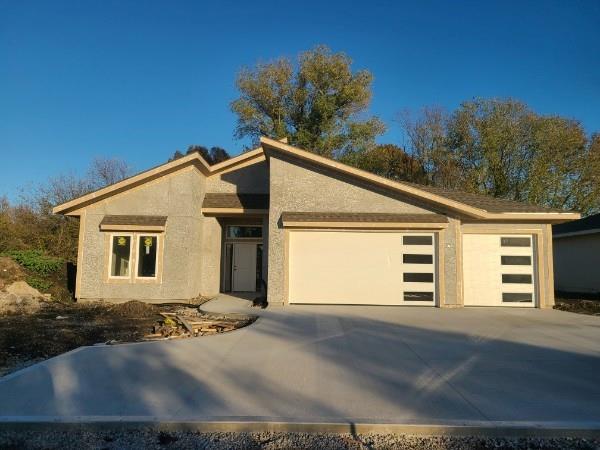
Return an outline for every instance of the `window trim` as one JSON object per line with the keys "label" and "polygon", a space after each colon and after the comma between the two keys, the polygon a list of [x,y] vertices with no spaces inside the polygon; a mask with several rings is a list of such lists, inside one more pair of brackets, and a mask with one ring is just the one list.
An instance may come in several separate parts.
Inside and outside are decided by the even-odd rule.
{"label": "window trim", "polygon": [[[135,234],[135,239],[136,243],[135,250],[135,272],[133,278],[138,280],[145,281],[154,281],[158,280],[159,272],[159,266],[161,245],[160,240],[161,233],[146,233],[140,232]],[[139,248],[140,240],[142,236],[147,237],[156,237],[155,269],[155,277],[138,276],[139,264]]]}
{"label": "window trim", "polygon": [[[132,271],[131,272],[132,264],[132,259],[134,258],[133,251],[134,233],[110,233],[109,238],[109,255],[107,271],[109,280],[127,280],[131,279]],[[129,263],[130,261],[129,270],[129,274],[126,276],[112,276],[112,270],[113,250],[114,238],[118,236],[119,237],[126,236],[130,237],[130,246]]]}

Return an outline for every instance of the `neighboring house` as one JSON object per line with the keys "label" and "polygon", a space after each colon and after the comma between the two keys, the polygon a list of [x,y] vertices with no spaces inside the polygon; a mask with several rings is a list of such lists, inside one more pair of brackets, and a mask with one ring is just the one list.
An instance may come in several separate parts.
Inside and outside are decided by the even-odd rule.
{"label": "neighboring house", "polygon": [[564,292],[585,293],[600,293],[600,213],[575,221],[557,225],[553,227],[555,282],[556,289]]}
{"label": "neighboring house", "polygon": [[80,228],[76,296],[80,300],[122,301],[132,299],[154,302],[182,300],[229,291],[255,291],[266,285],[269,304],[310,303],[389,305],[549,307],[554,303],[551,224],[580,218],[579,214],[537,207],[532,205],[432,187],[392,181],[271,139],[261,138],[261,147],[211,167],[197,154],[191,154],[53,208],[55,213],[80,217]]}

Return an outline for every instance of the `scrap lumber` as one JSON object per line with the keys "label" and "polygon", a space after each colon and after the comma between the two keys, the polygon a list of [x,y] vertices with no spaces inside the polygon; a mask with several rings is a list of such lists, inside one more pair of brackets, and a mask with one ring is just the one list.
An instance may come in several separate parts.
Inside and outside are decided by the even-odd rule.
{"label": "scrap lumber", "polygon": [[176,319],[180,321],[187,330],[192,336],[195,334],[195,330],[193,328],[182,316],[178,315],[175,315]]}

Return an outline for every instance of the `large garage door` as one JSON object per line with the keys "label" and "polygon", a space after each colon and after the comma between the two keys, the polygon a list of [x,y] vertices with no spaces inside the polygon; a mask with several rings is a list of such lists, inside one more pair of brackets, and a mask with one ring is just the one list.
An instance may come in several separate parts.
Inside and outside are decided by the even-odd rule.
{"label": "large garage door", "polygon": [[531,235],[464,234],[463,239],[464,306],[507,306],[530,307],[535,306],[535,253],[534,248],[535,242]]}
{"label": "large garage door", "polygon": [[349,304],[396,305],[434,305],[436,296],[436,283],[434,234],[430,233],[370,232],[347,231],[291,231],[289,241],[289,303]]}

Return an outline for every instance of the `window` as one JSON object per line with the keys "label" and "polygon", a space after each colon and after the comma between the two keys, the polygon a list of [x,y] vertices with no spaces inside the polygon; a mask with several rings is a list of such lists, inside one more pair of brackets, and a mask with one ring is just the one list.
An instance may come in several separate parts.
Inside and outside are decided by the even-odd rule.
{"label": "window", "polygon": [[503,293],[502,296],[502,301],[505,302],[519,302],[517,303],[526,302],[532,302],[532,294],[530,293]]}
{"label": "window", "polygon": [[403,263],[412,264],[432,264],[433,262],[433,256],[431,255],[409,254],[404,254],[403,257]]}
{"label": "window", "polygon": [[531,241],[529,237],[501,237],[501,247],[531,247]]}
{"label": "window", "polygon": [[227,238],[262,238],[262,226],[228,226],[227,229],[227,235],[226,233]]}
{"label": "window", "polygon": [[532,276],[529,274],[502,274],[502,283],[513,283],[528,284],[532,284]]}
{"label": "window", "polygon": [[434,299],[433,292],[404,292],[404,301],[433,301]]}
{"label": "window", "polygon": [[501,256],[501,264],[504,265],[531,265],[531,257],[529,256]]}
{"label": "window", "polygon": [[431,273],[404,273],[403,276],[403,281],[406,282],[433,282],[433,274]]}
{"label": "window", "polygon": [[403,239],[403,244],[406,245],[432,245],[432,236],[404,236]]}
{"label": "window", "polygon": [[138,235],[137,271],[137,278],[156,278],[157,266],[158,237],[155,235]]}
{"label": "window", "polygon": [[130,276],[131,247],[132,237],[131,235],[112,235],[110,262],[110,276],[117,278],[126,278]]}

